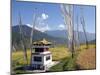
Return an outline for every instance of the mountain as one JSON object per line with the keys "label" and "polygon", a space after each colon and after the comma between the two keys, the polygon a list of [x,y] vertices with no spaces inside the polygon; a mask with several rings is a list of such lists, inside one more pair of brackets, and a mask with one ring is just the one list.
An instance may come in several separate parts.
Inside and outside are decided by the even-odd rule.
{"label": "mountain", "polygon": [[[54,37],[67,38],[67,33],[69,33],[65,30],[55,30],[53,31],[46,31],[45,33],[49,35]],[[88,41],[91,41],[95,39],[95,33],[86,33]],[[85,41],[85,39],[84,32],[79,32],[79,39],[80,43],[84,43]],[[75,35],[76,37],[76,31],[74,31]]]}
{"label": "mountain", "polygon": [[94,40],[89,41],[90,44],[96,44],[96,39]]}
{"label": "mountain", "polygon": [[[44,38],[56,45],[61,44],[67,44],[67,31],[65,30],[60,30],[50,31],[42,32],[35,29],[34,30],[33,37],[33,41],[42,40]],[[16,26],[12,26],[12,44],[13,48],[17,49],[17,50],[22,48],[20,42],[20,38],[19,27],[17,24]],[[22,25],[22,31],[24,35],[25,39],[24,38],[26,46],[29,48],[30,44],[30,37],[32,28],[26,25]],[[87,33],[87,36],[89,43],[94,42],[94,41],[96,38],[95,39],[95,34],[91,33]],[[83,32],[79,32],[79,42],[81,43],[85,43],[85,39],[84,34]],[[76,33],[75,31],[74,33]],[[76,34],[75,35],[76,37]]]}
{"label": "mountain", "polygon": [[45,33],[51,36],[57,37],[66,38],[67,37],[67,33],[66,30],[53,30],[51,31],[46,31]]}
{"label": "mountain", "polygon": [[[51,43],[60,44],[66,44],[67,40],[63,38],[59,37],[54,37],[47,34],[43,32],[39,31],[35,29],[34,28],[33,35],[33,41],[42,40],[43,38],[48,39],[46,40],[53,42]],[[19,27],[17,24],[16,26],[12,26],[12,45],[15,47],[20,49],[21,48],[20,39]],[[22,25],[22,31],[24,35],[25,39],[25,43],[27,47],[29,47],[29,43],[31,42],[29,42],[32,28],[31,28],[26,25]]]}

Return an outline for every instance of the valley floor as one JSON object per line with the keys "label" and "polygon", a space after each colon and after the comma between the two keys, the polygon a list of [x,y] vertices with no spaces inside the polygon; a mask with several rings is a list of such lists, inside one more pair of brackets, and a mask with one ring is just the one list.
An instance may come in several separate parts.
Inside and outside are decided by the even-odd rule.
{"label": "valley floor", "polygon": [[[50,68],[48,72],[55,72],[66,71],[75,70],[90,69],[95,69],[96,67],[96,50],[95,45],[89,45],[89,47],[90,48],[86,49],[85,45],[81,45],[79,49],[78,50],[76,49],[75,53],[74,58],[71,57],[71,53],[68,49],[68,48],[64,46],[60,46],[52,48],[50,48],[51,53],[52,51],[53,61],[58,61],[61,63],[58,63]],[[24,62],[23,56],[24,58],[23,53],[23,51],[19,50],[20,51],[12,52],[12,70],[17,73],[25,73],[27,72],[20,70],[22,71],[18,70],[15,70],[15,68],[22,66],[23,66],[27,63]],[[30,62],[30,50],[27,51],[28,59],[28,65]]]}

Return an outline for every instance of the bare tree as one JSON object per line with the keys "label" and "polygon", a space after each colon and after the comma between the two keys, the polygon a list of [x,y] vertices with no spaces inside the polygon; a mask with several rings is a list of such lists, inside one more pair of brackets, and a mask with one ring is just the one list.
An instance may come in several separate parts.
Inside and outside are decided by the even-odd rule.
{"label": "bare tree", "polygon": [[78,18],[79,18],[77,14],[76,20],[77,24],[76,28],[77,26],[76,31],[76,45],[78,49],[80,45],[79,36],[79,22]]}
{"label": "bare tree", "polygon": [[[32,47],[33,39],[33,35],[36,23],[36,14],[34,12],[33,19],[33,26],[31,31],[30,40],[30,46],[31,54],[30,65],[32,65]],[[35,9],[36,9],[36,8],[35,7]]]}
{"label": "bare tree", "polygon": [[81,17],[80,18],[82,26],[84,33],[84,34],[86,41],[86,48],[88,48],[88,41],[86,33],[85,24],[85,22],[83,14],[83,8],[81,8]]}
{"label": "bare tree", "polygon": [[22,22],[20,12],[19,14],[19,26],[20,36],[20,40],[24,53],[24,58],[25,62],[27,62],[28,65],[27,53],[27,49],[25,44],[25,40],[24,35],[22,29]]}
{"label": "bare tree", "polygon": [[73,17],[73,5],[71,5],[61,4],[61,9],[64,20],[64,22],[66,26],[68,33],[68,46],[72,53],[72,59],[74,55],[74,30]]}

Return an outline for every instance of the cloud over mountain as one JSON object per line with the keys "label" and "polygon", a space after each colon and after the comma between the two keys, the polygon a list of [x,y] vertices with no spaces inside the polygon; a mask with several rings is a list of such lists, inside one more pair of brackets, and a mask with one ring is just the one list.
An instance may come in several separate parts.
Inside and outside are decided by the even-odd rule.
{"label": "cloud over mountain", "polygon": [[41,18],[42,16],[42,19],[46,20],[49,16],[47,14],[43,13],[42,12]]}
{"label": "cloud over mountain", "polygon": [[65,29],[65,25],[63,24],[59,24],[58,28],[61,30],[64,30]]}

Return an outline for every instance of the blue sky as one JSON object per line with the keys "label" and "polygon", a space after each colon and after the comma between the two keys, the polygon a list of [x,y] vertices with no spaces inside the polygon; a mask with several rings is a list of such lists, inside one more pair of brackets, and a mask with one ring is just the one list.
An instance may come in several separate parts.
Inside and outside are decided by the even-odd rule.
{"label": "blue sky", "polygon": [[[12,0],[12,25],[17,25],[18,23],[19,11],[21,14],[23,24],[25,24],[31,27],[33,22],[33,14],[35,13],[37,15],[36,26],[35,28],[39,30],[45,32],[43,31],[52,30],[62,30],[66,29],[64,23],[62,15],[60,8],[60,4],[50,3],[44,3],[28,2],[21,2],[17,1],[17,2],[14,0]],[[91,33],[95,33],[95,6],[86,6],[74,5],[74,29],[76,29],[76,18],[77,14],[79,16],[81,15],[80,8],[81,6],[83,9],[83,13],[85,21],[86,27],[86,31]],[[82,31],[83,31],[82,26],[79,21],[79,30]],[[37,8],[36,10],[34,9]]]}

